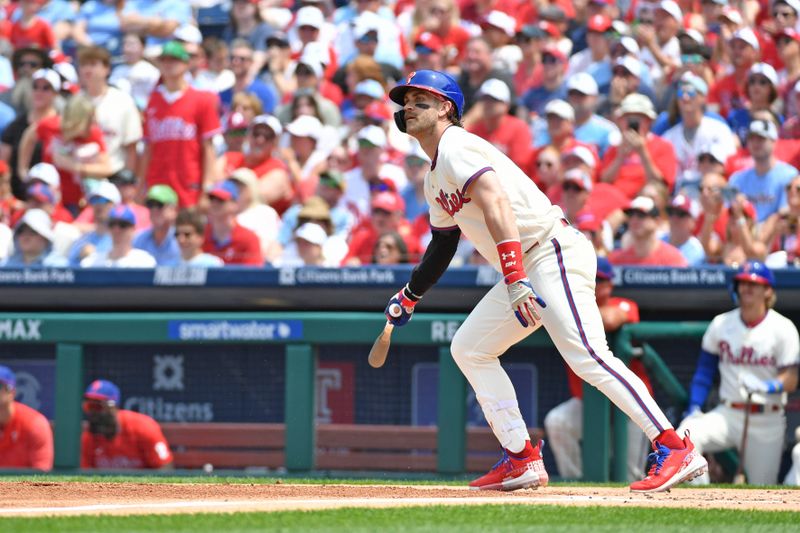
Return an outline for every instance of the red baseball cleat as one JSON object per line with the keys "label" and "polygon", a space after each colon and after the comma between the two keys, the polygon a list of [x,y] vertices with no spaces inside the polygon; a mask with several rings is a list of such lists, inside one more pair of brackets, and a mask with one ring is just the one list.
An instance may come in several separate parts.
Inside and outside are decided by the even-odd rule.
{"label": "red baseball cleat", "polygon": [[532,448],[531,454],[524,458],[516,458],[511,456],[503,449],[503,456],[492,468],[487,474],[473,481],[469,485],[472,490],[496,490],[509,491],[527,488],[545,487],[550,479],[544,467],[541,451],[544,445],[544,441],[540,441],[537,446]]}
{"label": "red baseball cleat", "polygon": [[685,449],[671,449],[657,442],[652,443],[655,451],[648,456],[649,470],[647,476],[641,481],[635,482],[630,485],[631,492],[659,492],[668,490],[673,486],[683,482],[691,480],[705,473],[708,467],[707,462],[703,456],[696,452],[687,429],[684,439]]}

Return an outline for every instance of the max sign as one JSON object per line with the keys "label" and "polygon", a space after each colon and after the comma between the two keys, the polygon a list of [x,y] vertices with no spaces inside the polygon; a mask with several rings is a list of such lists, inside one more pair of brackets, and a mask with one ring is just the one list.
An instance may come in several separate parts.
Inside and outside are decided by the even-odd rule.
{"label": "max sign", "polygon": [[0,320],[0,340],[41,340],[40,328],[42,320],[20,319],[16,320]]}

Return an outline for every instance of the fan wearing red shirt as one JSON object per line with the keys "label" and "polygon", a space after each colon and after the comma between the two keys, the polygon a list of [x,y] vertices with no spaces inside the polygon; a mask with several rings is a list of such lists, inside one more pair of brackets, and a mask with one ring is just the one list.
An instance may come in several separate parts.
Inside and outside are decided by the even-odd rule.
{"label": "fan wearing red shirt", "polygon": [[[543,421],[560,476],[569,479],[579,479],[583,477],[581,443],[583,432],[583,382],[568,366],[566,370],[571,398],[549,411]],[[596,279],[596,299],[606,333],[616,331],[625,323],[639,323],[639,312],[637,304],[631,300],[611,296],[613,289],[613,270],[611,264],[606,258],[598,257]],[[628,446],[627,469],[629,479],[638,479],[643,475],[642,469],[649,444],[635,425],[628,422]],[[637,359],[632,359],[629,364],[630,368],[644,383],[652,396],[653,390],[643,364]]]}
{"label": "fan wearing red shirt", "polygon": [[259,239],[255,233],[241,226],[236,222],[237,208],[237,202],[239,198],[239,189],[233,181],[227,180],[220,183],[208,192],[209,199],[208,220],[203,247],[203,251],[216,256],[223,260],[226,265],[244,265],[263,266],[264,262]]}
{"label": "fan wearing red shirt", "polygon": [[0,468],[22,468],[48,471],[52,469],[54,458],[53,435],[48,420],[39,412],[21,403],[15,401],[16,385],[16,376],[10,368],[0,365]]}
{"label": "fan wearing red shirt", "polygon": [[527,164],[530,158],[531,144],[531,134],[526,122],[509,114],[511,96],[509,87],[499,79],[492,78],[483,82],[478,92],[478,96],[482,106],[482,115],[466,130],[488,141],[506,155],[518,166],[522,168]]}
{"label": "fan wearing red shirt", "polygon": [[120,401],[120,390],[114,383],[106,380],[95,380],[89,386],[84,394],[83,408],[88,424],[81,437],[81,468],[117,469],[161,469],[172,465],[173,455],[158,423],[147,415],[132,411],[119,409]]}
{"label": "fan wearing red shirt", "polygon": [[621,191],[630,199],[634,198],[648,181],[660,181],[666,184],[671,190],[674,186],[677,169],[677,158],[673,146],[662,138],[652,133],[650,129],[656,114],[652,103],[648,97],[634,92],[624,98],[617,113],[617,123],[623,139],[619,145],[610,147],[605,154],[601,163],[600,181],[612,184]]}
{"label": "fan wearing red shirt", "polygon": [[279,120],[273,116],[264,114],[254,118],[248,127],[245,146],[247,150],[239,152],[228,151],[220,159],[220,165],[223,175],[228,176],[235,170],[243,167],[253,170],[258,178],[258,188],[259,200],[270,205],[280,213],[286,210],[291,204],[294,197],[294,189],[287,170],[286,163],[274,156],[279,138],[283,131]]}
{"label": "fan wearing red shirt", "polygon": [[758,61],[760,52],[760,44],[752,29],[745,27],[736,31],[727,44],[730,51],[730,59],[734,69],[732,73],[720,79],[710,87],[707,99],[707,106],[709,110],[718,112],[722,117],[727,117],[732,109],[745,108],[747,104],[747,81],[751,67]]}
{"label": "fan wearing red shirt", "polygon": [[615,265],[639,265],[685,267],[689,265],[678,249],[671,245],[660,240],[657,235],[659,211],[651,197],[639,196],[633,200],[624,213],[628,216],[629,231],[632,237],[632,243],[628,248],[615,250],[610,253],[608,259]]}
{"label": "fan wearing red shirt", "polygon": [[158,63],[163,81],[152,93],[144,114],[144,138],[146,146],[143,158],[146,171],[145,184],[148,189],[157,184],[169,185],[178,193],[180,208],[195,206],[201,199],[203,190],[214,182],[216,154],[211,140],[221,129],[218,113],[219,99],[215,93],[196,90],[188,85],[185,76],[188,69],[189,56],[182,44],[172,40],[164,45]]}
{"label": "fan wearing red shirt", "polygon": [[80,94],[70,97],[60,115],[49,116],[29,126],[20,140],[18,163],[18,173],[22,176],[28,175],[28,168],[36,143],[40,141],[42,148],[42,162],[54,164],[60,177],[61,202],[74,216],[79,211],[84,195],[83,178],[104,178],[113,173],[102,132],[94,122],[93,103],[86,97]]}
{"label": "fan wearing red shirt", "polygon": [[396,232],[402,237],[406,244],[410,261],[415,262],[419,259],[420,243],[412,225],[404,216],[405,208],[405,202],[396,192],[384,191],[376,193],[371,201],[371,216],[353,230],[349,245],[349,251],[342,264],[354,266],[371,263],[374,246],[380,235],[389,232]]}
{"label": "fan wearing red shirt", "polygon": [[56,41],[54,33],[49,23],[36,15],[47,0],[27,0],[19,3],[21,13],[21,17],[11,25],[10,34],[10,42],[15,49],[30,47],[36,47],[47,51],[56,47]]}

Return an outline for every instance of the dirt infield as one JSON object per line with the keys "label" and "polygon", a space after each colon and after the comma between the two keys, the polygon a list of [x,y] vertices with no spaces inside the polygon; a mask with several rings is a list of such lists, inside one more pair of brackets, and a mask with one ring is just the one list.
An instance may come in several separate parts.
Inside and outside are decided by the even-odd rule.
{"label": "dirt infield", "polygon": [[348,507],[390,507],[420,505],[466,505],[470,504],[581,505],[743,509],[800,511],[800,490],[756,490],[678,488],[668,493],[645,495],[630,493],[626,488],[592,487],[551,487],[507,493],[487,491],[470,491],[466,487],[387,485],[325,485],[277,483],[273,484],[197,484],[50,482],[0,482],[0,517],[11,516],[182,513],[294,510],[315,510]]}

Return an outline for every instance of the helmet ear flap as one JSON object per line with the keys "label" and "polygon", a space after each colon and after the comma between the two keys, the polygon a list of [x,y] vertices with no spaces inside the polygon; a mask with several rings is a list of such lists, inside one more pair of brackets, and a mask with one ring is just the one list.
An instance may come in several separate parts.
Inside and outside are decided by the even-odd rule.
{"label": "helmet ear flap", "polygon": [[400,132],[406,133],[406,129],[405,110],[400,110],[394,113],[394,120],[396,125]]}

